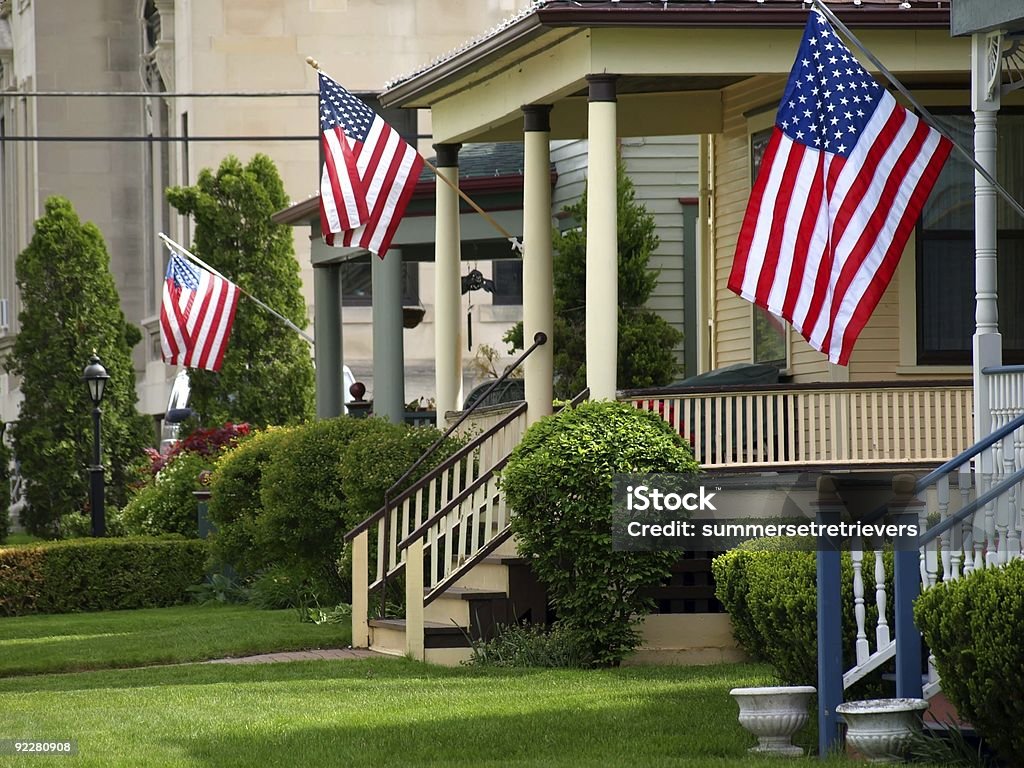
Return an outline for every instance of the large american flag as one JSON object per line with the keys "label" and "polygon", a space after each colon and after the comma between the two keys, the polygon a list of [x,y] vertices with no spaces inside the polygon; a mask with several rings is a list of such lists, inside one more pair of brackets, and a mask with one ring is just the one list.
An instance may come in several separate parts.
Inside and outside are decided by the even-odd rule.
{"label": "large american flag", "polygon": [[190,263],[178,254],[172,251],[168,264],[164,286],[160,320],[162,357],[166,363],[215,371],[220,369],[226,351],[239,297],[239,287],[225,279]]}
{"label": "large american flag", "polygon": [[901,106],[859,64],[820,12],[811,12],[746,211],[728,284],[732,291],[790,322],[813,347],[827,354],[831,362],[847,366],[854,343],[891,280],[908,239],[953,144]]}
{"label": "large american flag", "polygon": [[320,191],[322,233],[328,245],[363,247],[383,258],[389,246],[417,182],[424,160],[397,132],[365,104],[323,73],[319,73],[321,131],[324,159]]}

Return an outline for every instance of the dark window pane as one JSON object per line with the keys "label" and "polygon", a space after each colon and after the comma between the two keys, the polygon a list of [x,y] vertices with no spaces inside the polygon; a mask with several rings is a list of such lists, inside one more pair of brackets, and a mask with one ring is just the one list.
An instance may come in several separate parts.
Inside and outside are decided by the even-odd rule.
{"label": "dark window pane", "polygon": [[[974,172],[970,164],[954,151],[947,162],[923,210],[917,238],[917,292],[918,362],[926,364],[970,364],[975,321]],[[1007,204],[998,197],[998,291],[999,329],[1002,335],[1004,363],[1024,363],[1024,315],[1019,310],[1024,294],[1024,225]],[[1018,200],[1024,192],[1024,115],[1004,113],[997,117],[997,178]],[[973,146],[974,119],[968,115],[938,115],[937,120],[970,152]]]}
{"label": "dark window pane", "polygon": [[754,305],[753,310],[753,362],[775,365],[781,369],[786,367],[786,327],[784,322],[759,306]]}
{"label": "dark window pane", "polygon": [[491,302],[496,305],[521,305],[523,301],[523,285],[522,260],[492,260],[493,271],[492,272],[495,289]]}
{"label": "dark window pane", "polygon": [[[342,263],[341,268],[342,298],[343,305],[354,306],[367,306],[372,304],[372,267],[370,263]],[[418,281],[419,272],[417,263],[402,263],[403,294],[403,306],[415,306],[419,304]]]}

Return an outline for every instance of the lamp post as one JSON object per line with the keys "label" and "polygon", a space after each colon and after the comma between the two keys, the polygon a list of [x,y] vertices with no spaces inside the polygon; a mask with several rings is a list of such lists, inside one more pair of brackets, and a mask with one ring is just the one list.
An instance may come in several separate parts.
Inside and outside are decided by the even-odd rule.
{"label": "lamp post", "polygon": [[87,384],[89,395],[93,405],[93,463],[90,467],[90,499],[92,531],[94,537],[105,537],[104,482],[103,469],[101,457],[101,411],[100,406],[107,381],[110,377],[94,350],[89,363],[84,370],[82,378]]}

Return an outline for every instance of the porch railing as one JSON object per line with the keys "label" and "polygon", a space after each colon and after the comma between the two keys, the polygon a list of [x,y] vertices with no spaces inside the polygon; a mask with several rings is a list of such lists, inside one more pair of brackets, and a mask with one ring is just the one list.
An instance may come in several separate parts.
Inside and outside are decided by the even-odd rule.
{"label": "porch railing", "polygon": [[[1024,528],[1024,366],[1005,366],[983,370],[989,397],[991,425],[989,435],[915,482],[896,481],[896,500],[889,510],[917,523],[921,532],[917,551],[898,548],[890,560],[880,541],[853,541],[850,546],[854,572],[853,593],[843,598],[853,601],[857,635],[855,660],[842,677],[842,688],[846,688],[895,657],[897,697],[929,696],[940,690],[940,681],[931,658],[921,661],[920,634],[913,622],[912,605],[920,591],[941,582],[961,579],[976,570],[998,567],[1023,556],[1021,532]],[[866,625],[867,607],[873,603],[877,612],[874,627]],[[895,633],[891,629],[887,609],[894,604]],[[893,603],[889,604],[887,583],[892,585]],[[834,707],[838,700],[826,701],[826,707]]]}
{"label": "porch railing", "polygon": [[912,384],[876,383],[833,383],[676,390],[639,390],[622,393],[621,398],[639,409],[656,412],[692,443],[696,459],[705,469],[774,467],[819,465],[936,464],[960,453],[974,442],[972,388],[970,382],[916,382]]}

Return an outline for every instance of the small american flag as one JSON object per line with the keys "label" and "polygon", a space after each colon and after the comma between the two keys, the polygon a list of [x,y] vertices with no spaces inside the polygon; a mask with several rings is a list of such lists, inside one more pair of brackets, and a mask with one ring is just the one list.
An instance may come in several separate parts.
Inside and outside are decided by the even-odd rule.
{"label": "small american flag", "polygon": [[732,291],[790,322],[814,348],[827,354],[831,362],[847,366],[853,345],[892,278],[905,245],[953,144],[905,109],[863,69],[820,12],[811,13],[747,207],[728,284]]}
{"label": "small american flag", "polygon": [[[324,153],[320,192],[322,233],[328,245],[363,247],[383,258],[386,253],[417,182],[424,160],[398,133],[371,109],[326,75],[319,73],[321,135]],[[337,234],[343,235],[338,242]]]}
{"label": "small american flag", "polygon": [[224,278],[191,264],[178,254],[172,251],[166,273],[160,319],[162,356],[164,361],[171,364],[216,371],[220,369],[226,351],[239,297],[239,288]]}

